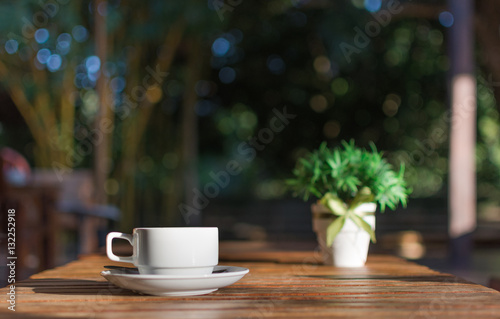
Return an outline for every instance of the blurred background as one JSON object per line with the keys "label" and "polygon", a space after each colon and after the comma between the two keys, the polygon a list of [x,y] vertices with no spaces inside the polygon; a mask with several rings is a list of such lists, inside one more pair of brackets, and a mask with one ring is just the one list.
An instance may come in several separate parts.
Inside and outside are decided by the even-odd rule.
{"label": "blurred background", "polygon": [[[119,1],[20,0],[0,2],[0,114],[2,247],[6,247],[7,209],[16,209],[16,235],[19,260],[18,279],[76,258],[78,254],[98,251],[107,232],[114,230],[129,232],[139,226],[218,226],[223,240],[256,241],[274,247],[292,246],[296,249],[313,249],[317,246],[311,225],[310,204],[291,197],[285,186],[297,159],[325,140],[333,147],[345,139],[355,139],[358,146],[367,146],[372,140],[394,166],[406,165],[406,179],[413,190],[408,207],[377,215],[377,244],[371,246],[371,251],[392,253],[487,285],[490,279],[500,274],[500,125],[498,99],[500,95],[500,40],[498,30],[499,4],[494,0],[471,1],[473,8],[451,8],[447,1],[417,0],[297,0]],[[474,110],[463,116],[473,119],[476,145],[470,154],[477,163],[477,209],[469,214],[474,219],[470,231],[449,237],[449,185],[451,102],[454,74],[463,72],[472,75],[475,82]],[[453,29],[458,21],[468,21],[469,35],[460,34],[465,41],[453,41]],[[470,52],[470,60],[453,59],[459,52]],[[8,268],[0,266],[3,281]]]}

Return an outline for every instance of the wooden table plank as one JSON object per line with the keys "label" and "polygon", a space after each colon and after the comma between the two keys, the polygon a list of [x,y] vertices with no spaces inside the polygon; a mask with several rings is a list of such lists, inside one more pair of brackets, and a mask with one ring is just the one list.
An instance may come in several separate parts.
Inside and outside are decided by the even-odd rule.
{"label": "wooden table plank", "polygon": [[[106,265],[122,266],[125,264],[112,262],[102,255],[89,255],[63,266],[39,273],[16,285],[16,318],[307,318],[311,317],[340,318],[500,318],[500,292],[391,256],[370,256],[366,267],[351,269],[319,265],[314,252],[274,252],[264,251],[259,256],[258,251],[231,253],[230,249],[221,253],[221,265],[231,265],[249,268],[251,272],[237,283],[205,296],[175,297],[143,296],[108,283],[99,273]],[[4,297],[0,299],[0,318],[14,318],[13,313],[7,310],[7,303]],[[0,294],[6,296],[8,289],[2,288]]]}

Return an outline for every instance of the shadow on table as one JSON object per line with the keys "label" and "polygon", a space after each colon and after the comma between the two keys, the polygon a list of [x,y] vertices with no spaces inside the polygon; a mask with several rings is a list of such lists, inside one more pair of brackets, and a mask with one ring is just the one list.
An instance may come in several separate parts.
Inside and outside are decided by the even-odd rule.
{"label": "shadow on table", "polygon": [[328,279],[340,281],[354,281],[373,280],[377,280],[391,282],[403,281],[404,282],[430,282],[434,283],[457,284],[475,284],[459,277],[444,275],[420,276],[398,276],[376,275],[359,275],[355,276],[343,275],[297,275],[297,277],[302,277],[324,279]]}
{"label": "shadow on table", "polygon": [[89,295],[100,296],[137,295],[136,293],[130,290],[121,288],[109,282],[104,281],[73,279],[49,278],[43,279],[29,279],[17,284],[16,287],[31,287],[35,293],[57,294],[62,295]]}
{"label": "shadow on table", "polygon": [[[5,314],[5,312],[0,312],[0,318],[10,318],[16,317],[16,315],[17,315],[23,319],[53,319],[54,317],[52,314],[48,315],[43,315],[26,313],[24,312],[15,314],[13,317],[9,314],[9,317],[3,316],[1,316]],[[59,317],[57,317],[61,319],[65,318],[65,317]],[[68,318],[70,317],[66,317],[66,318]]]}

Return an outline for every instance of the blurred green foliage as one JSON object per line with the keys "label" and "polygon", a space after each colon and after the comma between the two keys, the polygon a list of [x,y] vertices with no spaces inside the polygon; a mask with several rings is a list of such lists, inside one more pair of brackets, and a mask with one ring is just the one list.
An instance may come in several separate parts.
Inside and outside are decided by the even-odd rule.
{"label": "blurred green foliage", "polygon": [[[270,4],[267,9],[274,12],[269,19],[259,19],[263,7],[244,3],[233,12],[232,27],[242,31],[244,38],[239,45],[245,53],[245,58],[238,62],[227,64],[237,70],[237,79],[232,83],[222,87],[220,94],[228,106],[242,100],[253,108],[263,124],[271,108],[289,104],[301,116],[260,155],[265,160],[266,166],[252,181],[256,186],[264,179],[274,180],[290,171],[295,161],[307,150],[315,149],[324,138],[335,146],[340,140],[354,138],[364,147],[372,140],[380,148],[389,150],[386,155],[396,164],[405,163],[408,170],[407,176],[418,197],[437,195],[443,188],[447,166],[447,135],[448,123],[441,118],[446,111],[446,72],[449,66],[444,39],[446,30],[436,21],[417,19],[393,19],[357,54],[351,54],[349,63],[340,48],[341,43],[353,43],[357,30],[376,20],[370,12],[344,1],[318,8],[312,7],[282,7],[278,10]],[[269,66],[269,58],[278,57],[283,61],[283,69],[275,73]],[[265,176],[269,170],[273,171],[273,176]]]}
{"label": "blurred green foliage", "polygon": [[[145,212],[135,216],[141,224],[155,224],[174,204],[161,204],[166,201],[180,201],[180,197],[165,199],[180,189],[176,177],[183,162],[179,148],[183,101],[196,94],[195,110],[199,127],[199,185],[211,182],[209,172],[221,170],[230,159],[239,158],[238,145],[257,135],[260,129],[268,127],[275,110],[285,107],[298,116],[263,149],[258,151],[255,159],[231,180],[231,186],[221,189],[220,198],[246,198],[267,199],[287,197],[282,180],[288,177],[297,159],[326,139],[332,147],[344,139],[355,138],[361,147],[372,141],[381,149],[385,149],[388,160],[397,165],[405,163],[407,181],[416,197],[445,196],[447,179],[449,115],[447,105],[446,75],[449,65],[446,49],[446,30],[438,21],[389,15],[391,21],[378,27],[365,46],[347,57],[341,47],[342,42],[354,45],[357,33],[377,21],[376,12],[372,14],[363,7],[363,1],[187,1],[183,2],[150,0],[141,2],[112,0],[108,2],[109,61],[105,68],[110,71],[109,80],[122,87],[115,92],[113,103],[118,106],[147,73],[145,67],[153,65],[160,55],[175,49],[175,59],[161,88],[160,99],[151,105],[152,111],[132,157],[126,151],[128,136],[134,132],[133,119],[139,119],[144,108],[134,109],[126,119],[116,115],[112,154],[112,168],[108,188],[111,201],[119,203],[130,197],[125,188],[132,187],[137,201],[131,209]],[[1,59],[23,82],[19,85],[29,93],[47,86],[55,90],[61,85],[64,68],[71,68],[75,73],[73,93],[75,113],[74,140],[77,147],[79,133],[90,130],[95,114],[95,86],[76,81],[78,73],[82,79],[89,74],[83,65],[94,52],[93,12],[89,2],[58,1],[57,13],[42,27],[50,32],[49,43],[38,44],[22,35],[23,29],[40,12],[44,12],[44,2],[24,0],[0,3]],[[498,198],[500,157],[498,109],[485,73],[478,70],[478,191],[481,198]],[[28,65],[42,48],[49,48],[52,54],[59,54],[62,60],[60,69],[50,72],[46,84],[33,81]],[[27,137],[15,134],[3,120],[0,140],[21,150],[34,164],[34,156],[29,147],[18,145]],[[189,64],[190,41],[196,41],[200,49],[199,79],[193,89],[186,83],[194,65]],[[164,48],[164,39],[178,19],[185,21],[181,44],[175,48]],[[57,53],[57,37],[63,33],[72,34],[71,50],[67,54]],[[88,39],[75,42],[75,26],[83,26],[88,33]],[[6,53],[7,42],[13,39],[19,44],[15,54]],[[92,157],[89,153],[76,167],[91,166]],[[32,51],[26,60],[22,58],[22,50]],[[124,170],[130,175],[123,181]]]}

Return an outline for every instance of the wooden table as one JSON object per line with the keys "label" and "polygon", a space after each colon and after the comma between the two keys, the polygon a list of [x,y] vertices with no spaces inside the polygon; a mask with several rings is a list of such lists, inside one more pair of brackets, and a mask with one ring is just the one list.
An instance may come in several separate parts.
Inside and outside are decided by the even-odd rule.
{"label": "wooden table", "polygon": [[237,249],[238,245],[231,245],[226,249],[221,249],[221,264],[247,267],[251,272],[238,282],[208,295],[187,297],[164,297],[139,295],[108,283],[100,274],[105,265],[125,265],[112,262],[102,255],[88,255],[61,267],[44,271],[16,284],[16,315],[7,309],[6,295],[9,289],[0,289],[0,318],[226,318],[311,318],[316,317],[337,318],[500,318],[500,293],[496,291],[392,256],[370,255],[366,267],[354,269],[338,268],[316,264],[317,253],[310,251],[296,251],[280,252]]}

